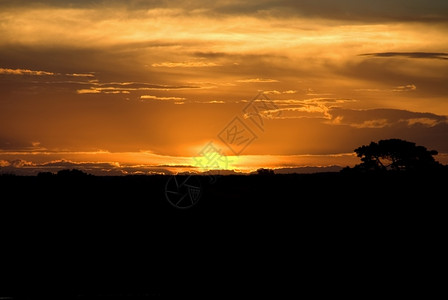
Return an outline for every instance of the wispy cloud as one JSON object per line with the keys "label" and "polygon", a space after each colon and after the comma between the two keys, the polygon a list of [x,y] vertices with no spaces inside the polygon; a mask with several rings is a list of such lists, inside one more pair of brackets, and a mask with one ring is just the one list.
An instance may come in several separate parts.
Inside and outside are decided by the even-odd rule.
{"label": "wispy cloud", "polygon": [[358,88],[360,89],[355,89],[356,92],[380,92],[385,91],[384,89],[372,88]]}
{"label": "wispy cloud", "polygon": [[101,93],[101,90],[95,89],[78,89],[76,92],[79,94],[97,94]]}
{"label": "wispy cloud", "polygon": [[414,84],[409,84],[405,85],[402,85],[391,88],[381,88],[383,89],[377,88],[365,88],[355,89],[356,92],[369,92],[373,93],[384,92],[408,92],[417,90],[417,86]]}
{"label": "wispy cloud", "polygon": [[369,53],[361,54],[360,56],[382,57],[400,57],[418,59],[433,59],[448,60],[448,53],[440,52],[380,52],[378,53]]}
{"label": "wispy cloud", "polygon": [[264,94],[268,94],[277,95],[281,94],[281,92],[277,90],[271,90],[267,91],[264,91]]}
{"label": "wispy cloud", "polygon": [[11,173],[21,175],[36,175],[40,172],[45,172],[56,173],[61,170],[68,169],[79,169],[89,174],[100,175],[134,175],[141,174],[150,175],[159,174],[165,175],[173,173],[168,169],[177,169],[173,168],[145,165],[132,165],[124,164],[124,165],[114,162],[76,162],[68,160],[58,160],[40,163],[38,163],[21,159],[11,160],[13,161],[0,160],[0,173]]}
{"label": "wispy cloud", "polygon": [[151,95],[144,95],[140,96],[140,99],[146,99],[157,100],[161,100],[165,101],[168,100],[181,101],[186,100],[186,98],[180,97],[162,97]]}
{"label": "wispy cloud", "polygon": [[428,127],[433,127],[437,125],[443,123],[447,123],[448,125],[448,120],[439,120],[439,119],[420,117],[422,118],[413,118],[401,120],[402,122],[406,122],[409,126],[418,125],[422,125]]}
{"label": "wispy cloud", "polygon": [[237,80],[237,82],[244,83],[273,83],[278,82],[280,81],[273,79],[257,78],[254,78],[250,79],[245,79]]}
{"label": "wispy cloud", "polygon": [[309,89],[306,89],[306,95],[309,96],[327,96],[332,95],[331,93],[321,92],[319,92],[311,88],[307,88]]}
{"label": "wispy cloud", "polygon": [[91,73],[68,73],[64,75],[67,75],[65,76],[78,77],[95,77],[95,75]]}
{"label": "wispy cloud", "polygon": [[[367,120],[361,123],[356,123],[348,124],[352,127],[360,129],[365,128],[384,128],[387,126],[391,126],[392,124],[387,121],[389,120],[385,119],[374,119],[372,120]],[[342,119],[340,119],[341,124],[342,123]]]}
{"label": "wispy cloud", "polygon": [[397,92],[404,92],[413,91],[417,89],[415,85],[414,84],[410,84],[408,85],[398,86],[393,89],[392,91]]}
{"label": "wispy cloud", "polygon": [[42,76],[50,76],[59,75],[56,73],[38,70],[20,69],[16,69],[0,68],[0,74],[13,75],[23,75]]}
{"label": "wispy cloud", "polygon": [[298,92],[295,90],[287,90],[283,91],[273,90],[269,90],[267,91],[263,91],[264,94],[271,94],[275,95],[286,94],[294,94]]}
{"label": "wispy cloud", "polygon": [[195,61],[188,61],[186,62],[169,62],[155,63],[150,66],[155,67],[161,67],[174,68],[178,67],[182,68],[201,67],[212,67],[219,66],[221,65],[213,62]]}
{"label": "wispy cloud", "polygon": [[[308,118],[331,119],[332,117],[329,111],[330,109],[341,106],[347,103],[355,102],[357,100],[349,99],[323,98],[312,98],[310,99],[276,99],[259,101],[255,101],[255,104],[259,103],[265,105],[257,105],[258,112],[261,117],[268,119],[283,119]],[[251,117],[247,113],[246,118]],[[272,105],[268,104],[272,103]]]}
{"label": "wispy cloud", "polygon": [[96,81],[89,81],[90,88],[86,89],[78,89],[77,92],[79,94],[98,94],[102,93],[107,94],[128,94],[132,92],[147,91],[155,91],[153,90],[162,91],[178,90],[187,89],[195,89],[200,88],[199,86],[185,85],[174,86],[172,85],[161,85],[145,83],[133,82],[117,82],[103,83]]}
{"label": "wispy cloud", "polygon": [[427,113],[421,113],[403,110],[393,109],[374,109],[366,110],[344,109],[337,108],[339,109],[330,109],[328,114],[332,117],[325,123],[331,125],[346,125],[352,127],[361,129],[364,128],[374,128],[397,127],[408,127],[421,126],[429,128],[444,124],[448,124],[448,117]]}

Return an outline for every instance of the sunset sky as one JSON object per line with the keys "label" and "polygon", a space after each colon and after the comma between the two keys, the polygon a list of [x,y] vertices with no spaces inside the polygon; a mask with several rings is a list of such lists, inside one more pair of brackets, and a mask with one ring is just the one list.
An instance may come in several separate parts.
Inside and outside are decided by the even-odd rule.
{"label": "sunset sky", "polygon": [[169,1],[102,1],[84,0],[0,1],[0,172],[27,174],[75,167],[99,174],[166,173],[192,170],[225,169],[248,172],[260,168],[294,168],[306,166],[354,165],[360,161],[352,152],[357,147],[380,139],[402,138],[439,151],[437,160],[448,164],[448,0],[333,0]]}

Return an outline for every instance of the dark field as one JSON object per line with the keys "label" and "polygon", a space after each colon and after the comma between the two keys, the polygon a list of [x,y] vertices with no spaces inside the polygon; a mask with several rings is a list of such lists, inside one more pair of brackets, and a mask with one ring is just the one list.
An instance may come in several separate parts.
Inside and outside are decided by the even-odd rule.
{"label": "dark field", "polygon": [[352,296],[377,295],[403,295],[404,291],[428,295],[441,279],[429,268],[438,265],[441,245],[446,237],[446,198],[447,174],[352,174],[330,173],[302,175],[223,176],[210,183],[208,176],[195,177],[201,184],[201,198],[193,208],[181,210],[171,206],[165,196],[165,186],[169,176],[100,177],[87,176],[75,177],[34,177],[0,176],[2,195],[0,207],[1,223],[1,295],[11,295],[18,299],[83,299],[160,298],[172,296],[200,296],[215,297],[221,295],[237,298],[241,296],[267,295],[277,298],[283,295],[300,295],[313,291],[316,298],[325,294]]}

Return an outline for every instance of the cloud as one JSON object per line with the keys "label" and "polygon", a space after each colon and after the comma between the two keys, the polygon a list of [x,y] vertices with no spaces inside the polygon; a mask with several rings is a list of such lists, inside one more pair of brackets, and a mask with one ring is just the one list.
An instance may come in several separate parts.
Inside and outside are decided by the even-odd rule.
{"label": "cloud", "polygon": [[397,92],[404,92],[413,91],[417,89],[415,85],[414,84],[410,84],[410,85],[399,86],[395,87],[392,91]]}
{"label": "cloud", "polygon": [[[377,0],[373,3],[369,1],[349,0],[321,0],[317,1],[301,0],[254,0],[250,1],[230,0],[219,0],[215,1],[199,0],[187,1],[177,0],[179,1],[162,2],[157,6],[162,7],[174,7],[186,10],[194,11],[198,11],[203,14],[236,15],[274,16],[287,17],[318,18],[345,20],[359,20],[372,22],[385,21],[438,21],[447,19],[448,4],[443,0],[433,0],[430,2],[423,0],[407,0],[404,5],[402,0]],[[134,8],[153,7],[155,2],[151,1],[143,4],[133,6]]]}
{"label": "cloud", "polygon": [[232,54],[224,52],[217,52],[211,51],[207,52],[201,51],[197,51],[191,54],[195,55],[194,56],[202,58],[214,59],[219,58],[233,56],[235,56],[235,54]]}
{"label": "cloud", "polygon": [[253,78],[251,79],[247,79],[237,80],[237,82],[246,83],[275,83],[280,81],[273,79],[257,78]]}
{"label": "cloud", "polygon": [[22,75],[41,76],[50,76],[59,75],[56,73],[44,71],[40,71],[25,69],[16,69],[0,68],[0,74],[13,75]]}
{"label": "cloud", "polygon": [[80,89],[76,91],[79,94],[97,94],[101,93],[101,90],[95,89]]}
{"label": "cloud", "polygon": [[264,94],[272,94],[277,95],[281,94],[281,92],[276,90],[267,90],[269,91],[264,91]]}
{"label": "cloud", "polygon": [[20,159],[16,159],[9,162],[11,167],[16,168],[33,167],[34,165],[34,163],[24,160]]}
{"label": "cloud", "polygon": [[272,94],[276,95],[285,94],[294,94],[298,92],[295,90],[287,90],[283,91],[273,90],[269,90],[267,91],[263,91],[264,94]]}
{"label": "cloud", "polygon": [[426,127],[433,127],[444,122],[447,123],[447,120],[443,121],[444,120],[433,119],[435,118],[420,117],[422,118],[417,118],[403,119],[399,121],[403,122],[407,122],[408,125],[412,127],[414,125],[422,125]]}
{"label": "cloud", "polygon": [[65,76],[78,77],[95,77],[95,75],[91,73],[68,73],[64,75],[67,75]]}
{"label": "cloud", "polygon": [[161,67],[174,68],[179,67],[183,68],[198,67],[211,67],[222,66],[219,64],[211,62],[195,61],[190,61],[188,62],[177,62],[179,63],[171,62],[155,63],[150,66],[155,67]]}
{"label": "cloud", "polygon": [[103,83],[97,82],[99,83],[94,83],[94,86],[98,86],[98,89],[112,89],[133,91],[142,90],[168,90],[177,89],[175,90],[184,89],[189,89],[200,88],[200,86],[186,85],[168,85],[152,84],[141,82],[117,82]]}
{"label": "cloud", "polygon": [[[328,119],[329,117],[327,111],[329,110],[325,107],[313,106],[298,106],[294,107],[290,107],[273,109],[259,111],[260,116],[266,119],[292,119],[309,118],[322,119],[320,118]],[[251,116],[249,115],[245,115],[245,119]]]}
{"label": "cloud", "polygon": [[393,88],[382,88],[384,89],[376,88],[365,88],[355,89],[355,91],[360,92],[369,92],[373,93],[382,92],[408,92],[417,90],[417,88],[415,84],[410,84],[406,85],[403,85],[397,86]]}
{"label": "cloud", "polygon": [[360,92],[380,92],[385,91],[384,89],[372,88],[358,88],[360,89],[355,89],[355,91]]}
{"label": "cloud", "polygon": [[429,128],[444,124],[448,124],[448,117],[429,113],[423,113],[394,109],[376,109],[358,110],[350,109],[334,108],[327,111],[331,117],[326,123],[332,125],[345,125],[357,128],[374,128],[397,127],[405,127],[412,128],[416,126],[421,126]]}
{"label": "cloud", "polygon": [[238,100],[202,100],[189,100],[188,103],[195,104],[225,104],[240,103],[240,101]]}
{"label": "cloud", "polygon": [[423,59],[433,59],[448,60],[448,53],[438,52],[381,52],[377,53],[370,53],[360,54],[360,56],[384,57],[400,57],[404,58]]}
{"label": "cloud", "polygon": [[0,160],[0,167],[7,167],[11,165],[11,163],[9,161],[5,160]]}
{"label": "cloud", "polygon": [[[356,100],[344,99],[318,99],[294,100],[272,100],[277,107],[270,109],[259,109],[259,116],[268,119],[298,119],[305,118],[320,119],[324,124],[331,125],[344,125],[359,129],[392,127],[395,126],[401,127],[405,126],[410,128],[415,126],[432,127],[443,124],[448,124],[448,117],[429,113],[423,113],[394,109],[373,109],[359,110],[341,107],[346,104],[354,102]],[[251,117],[248,114],[246,118]]]}
{"label": "cloud", "polygon": [[139,99],[144,99],[161,100],[165,101],[168,100],[181,101],[186,100],[186,98],[180,97],[162,97],[150,95],[143,95],[139,97],[141,98]]}
{"label": "cloud", "polygon": [[[347,78],[352,82],[351,86],[354,92],[377,93],[387,93],[408,91],[413,93],[401,93],[404,99],[399,99],[397,94],[392,99],[399,101],[407,99],[407,103],[415,102],[414,109],[419,102],[421,106],[421,99],[432,98],[435,102],[442,101],[446,96],[448,92],[448,86],[446,83],[448,79],[448,69],[446,66],[446,60],[434,59],[396,59],[399,57],[392,57],[381,59],[353,59],[341,64],[334,64],[329,71],[339,76],[343,76]],[[380,97],[391,97],[391,95],[367,95],[371,99],[376,98],[377,103],[385,104]],[[412,106],[403,105],[408,109]],[[425,43],[423,40],[419,43]],[[421,109],[424,109],[423,104]],[[356,95],[357,98],[361,96]]]}
{"label": "cloud", "polygon": [[68,169],[77,169],[93,175],[105,176],[115,176],[140,174],[151,175],[156,174],[169,175],[173,173],[168,169],[175,169],[179,167],[175,166],[171,168],[165,167],[146,165],[124,165],[114,162],[76,162],[62,159],[53,161],[38,163],[21,159],[11,160],[13,161],[0,160],[0,174],[8,174],[10,173],[20,175],[36,175],[40,172],[45,172],[56,173],[61,170]]}
{"label": "cloud", "polygon": [[321,0],[317,1],[301,0],[252,0],[248,1],[232,0],[218,0],[214,1],[200,0],[192,0],[188,1],[182,0],[159,1],[153,0],[131,0],[127,1],[117,0],[100,1],[86,0],[39,0],[30,2],[26,0],[17,0],[13,1],[0,1],[0,7],[19,7],[42,6],[73,9],[86,8],[90,9],[97,8],[103,9],[107,7],[113,7],[125,9],[129,11],[141,11],[156,10],[162,12],[173,8],[184,13],[208,15],[280,15],[281,17],[290,16],[313,17],[354,20],[397,20],[402,21],[435,20],[445,19],[448,6],[445,0],[408,0],[404,2],[399,0],[376,0],[374,4],[369,1],[349,0]]}
{"label": "cloud", "polygon": [[177,85],[179,86],[171,85],[161,85],[144,83],[134,82],[117,82],[103,83],[96,81],[90,81],[87,83],[91,85],[91,87],[87,89],[78,89],[77,92],[79,94],[98,94],[102,93],[107,94],[128,94],[132,92],[147,91],[152,91],[156,90],[161,91],[180,90],[185,89],[197,89],[201,86],[185,85]]}
{"label": "cloud", "polygon": [[307,88],[306,91],[306,95],[309,96],[328,96],[333,94],[331,93],[323,92],[319,92],[311,88]]}
{"label": "cloud", "polygon": [[41,142],[34,140],[35,141],[23,140],[18,140],[15,138],[8,137],[10,138],[8,138],[0,136],[0,152],[3,151],[7,151],[12,150],[21,152],[24,151],[39,151],[46,150],[46,148],[42,146]]}
{"label": "cloud", "polygon": [[[388,121],[387,119],[374,119],[372,120],[367,120],[361,123],[353,123],[349,125],[356,128],[383,128],[391,125]],[[342,119],[343,121],[342,117],[339,122],[340,123],[342,123]]]}
{"label": "cloud", "polygon": [[[339,107],[348,103],[356,102],[355,100],[351,99],[321,98],[312,98],[310,99],[266,99],[253,101],[252,103],[258,116],[268,119],[284,119],[305,118],[332,119],[328,111],[332,108]],[[254,113],[246,113],[243,117],[249,118],[254,116]]]}

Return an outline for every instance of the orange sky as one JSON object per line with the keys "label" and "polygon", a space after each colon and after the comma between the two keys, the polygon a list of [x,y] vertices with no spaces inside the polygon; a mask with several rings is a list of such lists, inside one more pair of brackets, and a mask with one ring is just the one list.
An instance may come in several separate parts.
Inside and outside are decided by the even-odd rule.
{"label": "orange sky", "polygon": [[[352,149],[376,139],[402,138],[439,151],[438,159],[447,164],[448,142],[448,3],[444,1],[348,1],[287,1],[126,1],[47,1],[0,3],[0,172],[37,171],[76,166],[107,174],[163,172],[215,169],[250,171],[260,167],[291,168],[307,166],[352,165],[358,162]],[[243,136],[230,135],[244,131]]]}

